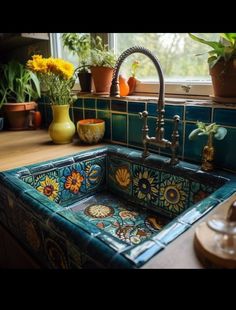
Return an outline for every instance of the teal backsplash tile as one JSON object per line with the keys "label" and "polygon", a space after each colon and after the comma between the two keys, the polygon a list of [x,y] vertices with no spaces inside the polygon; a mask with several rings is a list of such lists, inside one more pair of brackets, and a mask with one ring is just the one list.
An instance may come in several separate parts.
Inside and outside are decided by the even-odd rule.
{"label": "teal backsplash tile", "polygon": [[202,152],[203,148],[207,141],[207,137],[205,136],[200,136],[195,139],[197,140],[190,141],[188,137],[190,133],[192,130],[197,128],[196,125],[192,124],[186,123],[185,132],[185,141],[184,154],[184,158],[185,158],[191,161],[197,162],[201,162]]}
{"label": "teal backsplash tile", "polygon": [[[164,136],[166,140],[172,141],[172,135],[174,126],[174,122],[170,120],[166,120],[165,123],[165,127],[164,125],[165,132]],[[179,147],[177,152],[178,156],[180,156],[182,155],[183,141],[183,122],[180,121],[179,124],[178,128],[179,136]],[[171,154],[171,149],[169,148],[163,148],[162,150],[161,148],[161,153],[166,154],[164,153]]]}
{"label": "teal backsplash tile", "polygon": [[123,112],[127,112],[127,103],[126,101],[118,100],[112,100],[111,103],[111,110],[116,111]]}
{"label": "teal backsplash tile", "polygon": [[121,114],[112,114],[112,140],[113,140],[126,143],[127,141],[127,115]]}
{"label": "teal backsplash tile", "polygon": [[236,110],[234,109],[224,109],[218,108],[220,109],[214,109],[214,117],[213,119],[217,124],[224,125],[232,126],[236,127]]}
{"label": "teal backsplash tile", "polygon": [[74,105],[72,106],[79,108],[83,108],[83,99],[82,98],[78,98],[74,103]]}
{"label": "teal backsplash tile", "polygon": [[111,127],[110,122],[111,124],[111,113],[106,111],[97,111],[97,118],[105,120],[105,131],[104,138],[107,139],[111,139]]}
{"label": "teal backsplash tile", "polygon": [[94,110],[85,110],[85,119],[94,118],[96,118],[96,111]]}
{"label": "teal backsplash tile", "polygon": [[[150,117],[148,117],[148,122],[149,132],[149,136],[155,136],[156,132],[156,118]],[[141,133],[142,135],[142,130]],[[142,121],[143,123],[143,120]]]}
{"label": "teal backsplash tile", "polygon": [[180,120],[183,120],[184,108],[183,106],[169,105],[166,104],[165,107],[165,119],[174,119],[172,118],[176,115],[179,115],[180,116]]}
{"label": "teal backsplash tile", "polygon": [[84,108],[87,109],[95,109],[95,99],[87,98],[85,98],[84,101]]}
{"label": "teal backsplash tile", "polygon": [[220,141],[215,139],[212,144],[215,146],[215,164],[220,167],[224,167],[228,169],[235,170],[236,170],[236,159],[235,161],[236,155],[235,157],[236,151],[236,128],[227,128],[227,134],[224,139]]}
{"label": "teal backsplash tile", "polygon": [[83,119],[83,109],[75,108],[73,110],[74,118],[74,122],[76,125],[78,121]]}
{"label": "teal backsplash tile", "polygon": [[186,120],[191,121],[200,121],[210,123],[211,121],[211,110],[213,110],[209,107],[203,107],[187,106],[186,109],[186,114],[185,116]]}
{"label": "teal backsplash tile", "polygon": [[139,146],[143,144],[142,141],[142,131],[143,123],[142,119],[139,118],[139,116],[133,115],[129,115],[129,130],[128,143],[132,145],[137,145]]}
{"label": "teal backsplash tile", "polygon": [[97,99],[97,109],[105,110],[109,110],[110,108],[110,100],[106,99]]}
{"label": "teal backsplash tile", "polygon": [[145,103],[143,102],[128,102],[128,113],[133,113],[135,114],[141,112],[145,110]]}
{"label": "teal backsplash tile", "polygon": [[156,116],[157,114],[157,103],[148,102],[147,105],[147,109],[149,116]]}

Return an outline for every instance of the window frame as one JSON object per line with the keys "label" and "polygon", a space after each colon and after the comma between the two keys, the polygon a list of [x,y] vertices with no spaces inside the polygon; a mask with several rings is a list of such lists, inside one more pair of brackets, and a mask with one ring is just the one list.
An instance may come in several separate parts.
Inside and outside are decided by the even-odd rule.
{"label": "window frame", "polygon": [[[168,97],[177,97],[198,98],[202,99],[204,98],[208,99],[211,94],[213,93],[211,81],[202,82],[198,81],[190,81],[186,80],[186,82],[182,81],[171,82],[165,81],[165,95]],[[141,80],[137,83],[134,95],[154,96],[158,93],[159,87],[159,81],[143,81]],[[51,52],[52,56],[57,57],[61,57],[60,40],[60,33],[50,33]],[[104,42],[108,44],[109,48],[115,50],[115,46],[114,33],[91,33],[91,36],[95,37],[97,34],[103,38]],[[77,82],[73,90],[80,90],[79,84]]]}

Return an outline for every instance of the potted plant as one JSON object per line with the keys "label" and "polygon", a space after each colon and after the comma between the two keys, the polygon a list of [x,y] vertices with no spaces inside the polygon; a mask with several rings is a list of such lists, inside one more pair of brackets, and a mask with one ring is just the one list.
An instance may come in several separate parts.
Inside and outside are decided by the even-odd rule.
{"label": "potted plant", "polygon": [[110,90],[111,82],[112,80],[113,70],[117,60],[116,56],[112,50],[108,50],[108,45],[104,44],[103,45],[102,38],[99,36],[95,36],[97,37],[92,39],[91,54],[91,70],[92,76],[94,83],[95,89],[97,93],[108,94],[109,94]]}
{"label": "potted plant", "polygon": [[39,81],[36,75],[32,72],[26,68],[20,63],[16,61],[10,61],[9,63],[1,65],[1,73],[0,96],[0,107],[2,104],[4,114],[8,122],[8,126],[10,130],[20,130],[28,128],[28,121],[29,111],[34,110],[37,106],[35,101],[40,95],[40,88]]}
{"label": "potted plant", "polygon": [[53,114],[53,120],[49,127],[49,134],[52,140],[56,144],[62,144],[69,143],[72,141],[75,131],[75,124],[71,121],[69,113],[69,108],[74,99],[71,93],[73,87],[75,82],[74,73],[74,66],[69,62],[62,59],[49,57],[50,58],[44,58],[40,55],[32,55],[32,60],[28,60],[27,65],[29,69],[36,73],[40,81],[41,87],[46,95],[50,101]]}
{"label": "potted plant", "polygon": [[204,147],[203,149],[202,156],[202,162],[201,169],[204,171],[211,171],[214,169],[213,162],[215,154],[215,149],[213,143],[213,138],[217,139],[218,140],[223,140],[227,133],[227,129],[221,126],[214,123],[207,125],[205,123],[197,121],[197,128],[192,131],[189,135],[189,140],[194,140],[199,136],[208,136],[207,143]]}
{"label": "potted plant", "polygon": [[90,36],[89,34],[67,33],[63,33],[62,38],[64,47],[68,47],[66,48],[73,54],[78,56],[78,66],[76,70],[74,71],[78,72],[78,76],[82,92],[91,92],[91,81],[90,62],[91,41]]}
{"label": "potted plant", "polygon": [[209,56],[208,61],[209,66],[209,70],[212,80],[214,95],[216,97],[236,97],[236,42],[236,33],[219,33],[219,41],[208,41],[189,33],[189,36],[194,40],[203,44],[209,45],[212,49],[208,52]]}

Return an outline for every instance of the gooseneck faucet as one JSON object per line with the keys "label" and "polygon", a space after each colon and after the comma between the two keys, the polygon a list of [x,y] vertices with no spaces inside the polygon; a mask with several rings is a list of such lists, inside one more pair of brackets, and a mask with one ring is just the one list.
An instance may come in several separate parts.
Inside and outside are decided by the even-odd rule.
{"label": "gooseneck faucet", "polygon": [[135,46],[128,49],[121,54],[117,61],[114,69],[113,74],[112,82],[110,90],[110,97],[118,97],[120,96],[118,76],[121,65],[126,58],[130,55],[134,53],[139,53],[143,54],[147,56],[151,59],[154,64],[158,74],[159,78],[159,86],[160,84],[159,93],[159,97],[157,107],[156,135],[155,137],[149,137],[148,133],[149,129],[147,123],[148,112],[144,111],[139,113],[140,117],[144,119],[144,125],[142,131],[144,150],[142,156],[145,158],[150,155],[148,148],[149,144],[153,144],[159,147],[164,148],[169,147],[172,152],[170,163],[172,165],[176,165],[179,161],[176,154],[179,143],[178,125],[180,118],[177,114],[173,117],[174,121],[174,127],[172,135],[172,141],[166,140],[164,137],[164,124],[165,104],[164,97],[165,89],[164,78],[162,70],[158,60],[152,53],[151,51],[143,47],[139,46]]}

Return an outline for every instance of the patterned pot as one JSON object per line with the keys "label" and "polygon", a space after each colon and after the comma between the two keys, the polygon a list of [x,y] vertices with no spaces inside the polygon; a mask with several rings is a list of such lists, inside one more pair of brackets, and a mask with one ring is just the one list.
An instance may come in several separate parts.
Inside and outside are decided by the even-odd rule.
{"label": "patterned pot", "polygon": [[83,142],[87,144],[95,144],[101,141],[104,135],[105,131],[105,121],[100,119],[85,119],[77,122],[77,129],[79,137],[79,139]]}

